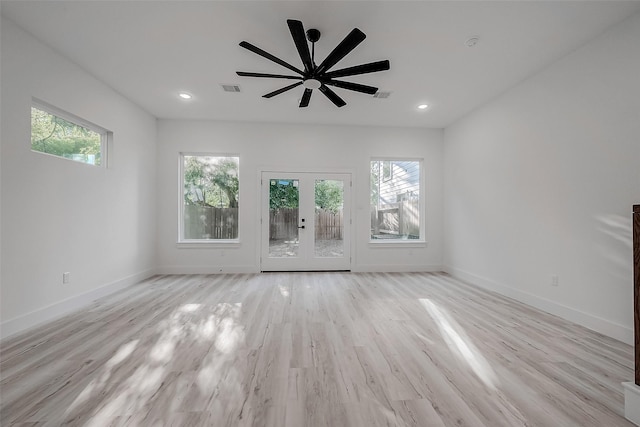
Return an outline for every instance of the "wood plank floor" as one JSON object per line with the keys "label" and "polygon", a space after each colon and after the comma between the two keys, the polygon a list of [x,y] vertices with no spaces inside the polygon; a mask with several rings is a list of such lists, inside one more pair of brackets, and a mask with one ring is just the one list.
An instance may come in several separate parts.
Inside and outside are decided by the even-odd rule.
{"label": "wood plank floor", "polygon": [[634,377],[632,347],[505,298],[459,282],[445,274],[274,273],[225,275],[158,276],[95,303],[92,307],[0,343],[1,425],[154,426],[475,426],[632,426],[624,418],[622,383]]}

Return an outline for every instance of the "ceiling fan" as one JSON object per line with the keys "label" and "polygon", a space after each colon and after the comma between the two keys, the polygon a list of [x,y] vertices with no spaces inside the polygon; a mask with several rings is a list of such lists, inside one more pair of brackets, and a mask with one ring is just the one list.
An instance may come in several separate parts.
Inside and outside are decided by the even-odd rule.
{"label": "ceiling fan", "polygon": [[[388,60],[378,61],[330,71],[331,68],[348,54],[367,37],[358,27],[353,29],[320,64],[316,65],[314,58],[315,44],[320,38],[321,34],[318,29],[310,29],[305,33],[302,22],[297,20],[287,20],[288,26],[304,67],[304,71],[245,41],[240,42],[240,46],[276,63],[300,75],[298,76],[237,71],[238,76],[288,79],[300,81],[263,95],[264,98],[270,98],[302,85],[305,89],[302,97],[299,103],[299,107],[307,107],[314,89],[318,89],[332,102],[338,107],[346,105],[345,101],[327,86],[336,87],[372,95],[376,93],[379,88],[335,79],[336,78],[389,70],[390,64]],[[307,40],[312,44],[310,52]]]}

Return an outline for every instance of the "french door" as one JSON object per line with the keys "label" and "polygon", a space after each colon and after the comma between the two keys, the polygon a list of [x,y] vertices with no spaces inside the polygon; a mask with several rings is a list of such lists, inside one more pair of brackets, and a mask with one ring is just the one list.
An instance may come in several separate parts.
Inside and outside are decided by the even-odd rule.
{"label": "french door", "polygon": [[351,174],[269,172],[262,172],[261,187],[261,271],[351,270],[350,228],[351,223],[350,206]]}

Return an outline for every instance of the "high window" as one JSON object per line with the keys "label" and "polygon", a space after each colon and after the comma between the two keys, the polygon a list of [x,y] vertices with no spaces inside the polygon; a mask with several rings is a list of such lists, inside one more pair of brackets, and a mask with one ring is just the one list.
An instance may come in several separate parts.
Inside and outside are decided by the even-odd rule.
{"label": "high window", "polygon": [[100,166],[105,165],[105,154],[109,132],[101,127],[97,126],[75,116],[43,103],[34,101],[31,110],[31,147],[32,151],[43,153],[91,165]]}
{"label": "high window", "polygon": [[181,170],[181,192],[179,241],[186,242],[222,242],[226,241],[233,242],[238,240],[239,172],[239,158],[232,156],[203,155],[181,154],[180,158]]}
{"label": "high window", "polygon": [[421,160],[405,160],[379,159],[370,161],[370,176],[371,188],[370,199],[371,221],[371,231],[370,238],[372,242],[390,242],[402,240],[419,240],[423,239],[421,230],[423,205],[421,201]]}

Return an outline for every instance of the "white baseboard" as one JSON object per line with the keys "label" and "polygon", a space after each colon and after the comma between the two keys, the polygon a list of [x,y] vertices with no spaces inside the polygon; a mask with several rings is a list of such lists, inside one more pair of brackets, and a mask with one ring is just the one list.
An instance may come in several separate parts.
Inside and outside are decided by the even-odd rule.
{"label": "white baseboard", "polygon": [[352,266],[351,272],[425,272],[439,272],[443,271],[443,265],[423,265],[425,264],[414,265],[381,264],[360,264]]}
{"label": "white baseboard", "polygon": [[164,266],[155,268],[156,274],[218,274],[241,273],[259,273],[259,268],[253,265],[243,266],[230,266],[226,265],[222,266],[213,266],[209,265],[199,266],[194,266],[190,265],[184,266],[176,265],[178,266]]}
{"label": "white baseboard", "polygon": [[632,382],[626,382],[622,384],[624,389],[625,403],[625,418],[637,425],[640,426],[640,387]]}
{"label": "white baseboard", "polygon": [[[212,266],[208,265],[204,266],[181,266],[165,266],[157,267],[155,271],[158,274],[221,274],[246,273],[251,274],[260,272],[260,268],[254,265],[240,266]],[[397,265],[375,264],[373,265],[353,265],[351,271],[354,272],[443,272],[442,265]]]}
{"label": "white baseboard", "polygon": [[6,338],[34,327],[61,317],[84,307],[85,307],[95,300],[140,282],[154,275],[155,271],[152,268],[126,277],[107,284],[92,290],[66,299],[11,319],[5,321],[0,324],[0,339]]}
{"label": "white baseboard", "polygon": [[490,279],[450,266],[444,266],[444,271],[454,277],[469,283],[500,294],[562,318],[630,345],[634,345],[634,332],[632,328],[593,315],[523,291],[507,286]]}

